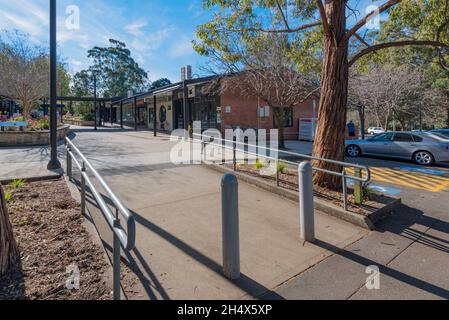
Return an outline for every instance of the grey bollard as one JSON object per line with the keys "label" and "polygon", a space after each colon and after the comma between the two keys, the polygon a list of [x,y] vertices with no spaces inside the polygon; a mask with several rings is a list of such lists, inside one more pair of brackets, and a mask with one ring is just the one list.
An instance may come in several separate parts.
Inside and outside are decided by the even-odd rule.
{"label": "grey bollard", "polygon": [[239,234],[239,217],[238,194],[238,182],[236,177],[231,174],[226,174],[222,179],[222,226],[223,248],[223,268],[224,274],[228,279],[235,280],[240,279],[240,257]]}
{"label": "grey bollard", "polygon": [[315,234],[314,211],[314,205],[313,182],[313,170],[312,165],[308,162],[304,162],[299,165],[298,173],[299,181],[299,190],[300,222],[300,226],[301,238],[306,241],[311,242],[315,242]]}

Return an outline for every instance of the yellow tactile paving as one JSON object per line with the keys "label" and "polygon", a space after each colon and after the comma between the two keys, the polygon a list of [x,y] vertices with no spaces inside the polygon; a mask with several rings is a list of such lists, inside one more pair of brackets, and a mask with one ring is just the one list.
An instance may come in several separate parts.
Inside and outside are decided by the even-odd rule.
{"label": "yellow tactile paving", "polygon": [[[416,172],[406,171],[398,169],[392,168],[383,168],[371,167],[372,181],[383,182],[392,184],[400,186],[404,186],[417,189],[422,190],[433,192],[440,192],[445,190],[449,188],[449,177],[444,177],[427,174]],[[348,168],[347,173],[352,174],[355,172],[353,170]]]}

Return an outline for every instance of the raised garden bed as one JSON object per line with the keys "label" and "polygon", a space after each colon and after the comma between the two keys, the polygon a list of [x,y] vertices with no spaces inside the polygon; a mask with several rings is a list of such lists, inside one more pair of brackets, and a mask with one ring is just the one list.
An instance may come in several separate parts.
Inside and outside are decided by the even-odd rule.
{"label": "raised garden bed", "polygon": [[[5,147],[28,146],[33,146],[46,145],[50,144],[50,130],[27,131],[10,131],[0,132],[0,146]],[[63,125],[57,128],[58,141],[64,140],[68,133],[69,133],[70,127],[69,125]]]}
{"label": "raised garden bed", "polygon": [[95,123],[94,121],[89,121],[69,119],[64,119],[64,121],[66,124],[78,126],[87,127],[92,127],[96,124]]}
{"label": "raised garden bed", "polygon": [[[314,186],[315,196],[315,208],[318,210],[330,215],[370,230],[375,229],[375,223],[394,211],[401,203],[401,199],[392,197],[388,197],[382,194],[370,192],[363,205],[354,205],[354,198],[351,193],[352,189],[348,188],[349,193],[348,200],[349,202],[348,211],[343,210],[343,196],[342,192],[332,191]],[[238,179],[284,197],[295,202],[299,202],[298,175],[294,170],[288,170],[284,173],[280,173],[280,183],[278,188],[276,181],[276,177],[260,175],[260,171],[253,165],[238,164],[237,171],[233,172],[233,165],[227,164],[223,165],[213,164],[203,164],[209,168],[224,173],[232,173],[236,175]]]}
{"label": "raised garden bed", "polygon": [[[110,300],[112,297],[107,278],[108,264],[103,251],[94,241],[83,225],[84,219],[80,212],[79,204],[73,200],[64,180],[60,179],[55,181],[28,183],[20,183],[15,188],[11,185],[5,188],[10,198],[8,205],[11,222],[13,226],[15,238],[18,244],[20,252],[20,261],[10,273],[0,279],[0,300]],[[66,268],[73,265],[78,266],[80,273],[80,290],[68,290],[66,286],[69,275]]]}

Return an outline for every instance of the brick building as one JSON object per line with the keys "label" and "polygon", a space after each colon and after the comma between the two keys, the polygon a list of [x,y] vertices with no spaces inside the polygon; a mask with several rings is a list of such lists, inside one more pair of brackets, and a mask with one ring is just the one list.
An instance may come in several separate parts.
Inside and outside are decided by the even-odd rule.
{"label": "brick building", "polygon": [[[188,68],[183,70],[182,81],[171,85],[135,95],[115,102],[109,106],[109,121],[139,128],[153,129],[155,123],[157,131],[170,132],[177,129],[188,129],[194,121],[201,121],[203,130],[212,128],[220,130],[241,128],[242,129],[263,129],[268,130],[277,128],[273,111],[258,97],[250,97],[231,91],[216,90],[214,94],[207,90],[212,81],[216,81],[216,77],[207,77],[192,79],[189,75],[184,73]],[[318,102],[318,96],[312,96],[303,103],[286,110],[285,136],[287,140],[296,140],[301,139],[312,140],[314,135]]]}

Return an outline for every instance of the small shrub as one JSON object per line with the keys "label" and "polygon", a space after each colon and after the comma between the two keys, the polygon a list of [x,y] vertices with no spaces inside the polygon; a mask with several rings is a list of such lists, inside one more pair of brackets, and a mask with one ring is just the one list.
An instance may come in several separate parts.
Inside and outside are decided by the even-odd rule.
{"label": "small shrub", "polygon": [[95,119],[95,118],[94,114],[86,114],[82,116],[82,120],[85,121],[94,121]]}
{"label": "small shrub", "polygon": [[11,187],[14,189],[18,189],[22,188],[25,183],[25,180],[23,179],[16,179],[11,183]]}
{"label": "small shrub", "polygon": [[264,161],[259,159],[256,160],[255,168],[258,170],[259,170],[263,169],[266,165]]}
{"label": "small shrub", "polygon": [[5,191],[5,195],[4,193],[6,203],[9,203],[11,200],[11,193],[7,191]]}
{"label": "small shrub", "polygon": [[369,200],[371,196],[371,193],[368,186],[365,184],[363,184],[362,187],[362,198],[366,200]]}
{"label": "small shrub", "polygon": [[287,164],[281,161],[278,164],[278,171],[283,174],[286,174],[287,172]]}

